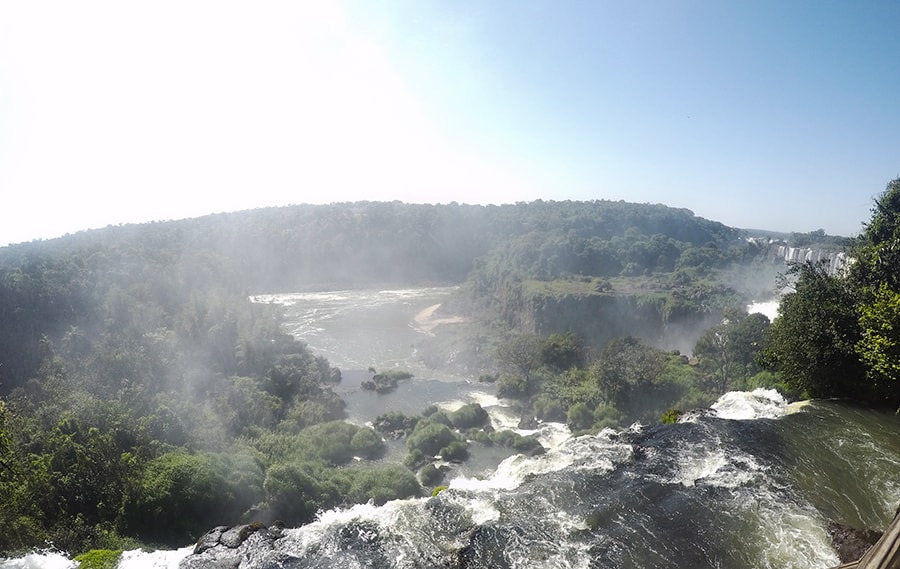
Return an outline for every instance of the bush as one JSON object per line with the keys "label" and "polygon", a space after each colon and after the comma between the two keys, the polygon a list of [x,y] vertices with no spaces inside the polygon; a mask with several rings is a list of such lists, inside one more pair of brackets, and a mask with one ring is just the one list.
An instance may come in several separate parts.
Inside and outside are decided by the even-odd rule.
{"label": "bush", "polygon": [[680,410],[673,408],[671,408],[664,413],[661,418],[661,422],[664,424],[672,424],[677,423],[682,414]]}
{"label": "bush", "polygon": [[571,406],[567,413],[567,427],[573,432],[583,431],[591,428],[594,423],[594,415],[584,402],[578,402]]}
{"label": "bush", "polygon": [[427,460],[424,454],[418,449],[412,449],[405,458],[403,463],[407,468],[414,469],[424,464]]}
{"label": "bush", "polygon": [[73,560],[79,563],[79,569],[116,569],[123,550],[94,549],[85,553],[75,556]]}
{"label": "bush", "polygon": [[340,492],[334,484],[323,483],[323,477],[318,466],[314,464],[293,462],[295,463],[277,464],[270,467],[267,472],[264,484],[266,513],[274,519],[278,519],[290,525],[299,525],[311,521],[317,511],[337,504]]}
{"label": "bush", "polygon": [[373,425],[374,429],[384,434],[395,433],[401,431],[407,434],[414,429],[418,421],[417,417],[409,417],[398,411],[390,411],[375,418]]}
{"label": "bush", "polygon": [[444,447],[439,451],[440,455],[443,460],[458,462],[465,461],[468,457],[468,446],[466,442],[461,440],[455,440]]}
{"label": "bush", "polygon": [[526,397],[529,390],[528,382],[526,378],[510,374],[502,374],[497,381],[497,395],[502,398],[519,399]]}
{"label": "bush", "polygon": [[458,439],[457,435],[445,425],[438,423],[428,423],[423,426],[419,425],[407,439],[407,445],[410,451],[418,450],[425,455],[434,456],[440,452],[440,450],[452,442]]}
{"label": "bush", "polygon": [[163,454],[147,464],[138,488],[128,499],[124,506],[125,519],[130,531],[145,541],[176,545],[183,544],[186,539],[199,537],[203,532],[225,520],[236,520],[262,498],[262,471],[251,457],[244,455],[219,455],[203,453],[194,454],[178,451]]}
{"label": "bush", "polygon": [[496,431],[492,436],[493,441],[498,445],[512,448],[520,452],[530,452],[543,448],[539,441],[534,436],[523,436],[509,430]]}
{"label": "bush", "polygon": [[381,505],[390,500],[420,496],[421,488],[415,476],[408,470],[399,466],[389,466],[382,468],[353,469],[348,471],[351,481],[347,497],[355,503],[365,503],[371,500],[377,505]]}
{"label": "bush", "polygon": [[466,429],[474,427],[481,427],[487,424],[490,420],[486,411],[478,403],[470,403],[451,413],[449,418],[453,426],[458,429]]}
{"label": "bush", "polygon": [[452,422],[447,414],[442,410],[432,405],[425,409],[422,415],[423,420],[422,425],[429,423],[437,423],[452,427]]}
{"label": "bush", "polygon": [[417,476],[418,479],[423,486],[432,486],[440,482],[444,477],[444,473],[432,463],[429,463],[419,469]]}
{"label": "bush", "polygon": [[313,457],[321,459],[335,465],[343,464],[355,457],[370,459],[379,456],[384,450],[384,443],[380,436],[372,428],[356,426],[342,421],[334,421],[310,426],[299,433],[299,442],[304,446],[307,453]]}
{"label": "bush", "polygon": [[534,416],[543,421],[562,422],[566,420],[566,414],[560,403],[546,396],[538,396],[533,403]]}

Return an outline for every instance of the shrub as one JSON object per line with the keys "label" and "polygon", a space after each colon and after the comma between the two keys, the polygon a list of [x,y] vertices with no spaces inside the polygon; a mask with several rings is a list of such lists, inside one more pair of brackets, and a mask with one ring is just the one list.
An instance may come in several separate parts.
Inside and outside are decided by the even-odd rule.
{"label": "shrub", "polygon": [[459,462],[464,461],[468,456],[468,446],[466,442],[461,440],[455,440],[439,450],[439,454],[443,460]]}
{"label": "shrub", "polygon": [[375,418],[372,426],[379,432],[386,434],[402,431],[407,434],[414,429],[418,421],[417,417],[409,417],[398,411],[390,411]]}
{"label": "shrub", "polygon": [[379,435],[371,428],[357,426],[341,421],[332,421],[311,426],[301,431],[297,442],[304,447],[298,456],[307,456],[324,460],[335,465],[343,464],[349,461],[355,456],[366,458],[374,458],[380,455],[384,450],[384,443]]}
{"label": "shrub", "polygon": [[420,482],[424,486],[432,486],[440,482],[445,474],[432,463],[429,463],[419,469],[417,476]]}
{"label": "shrub", "polygon": [[477,403],[470,403],[451,413],[449,418],[453,426],[458,429],[466,429],[474,427],[480,427],[486,425],[490,420],[486,411]]}
{"label": "shrub", "polygon": [[79,569],[116,569],[123,550],[94,549],[85,553],[75,556],[73,560],[79,563]]}
{"label": "shrub", "polygon": [[594,422],[594,418],[593,414],[586,404],[581,401],[572,405],[567,412],[567,425],[571,431],[575,432],[590,429]]}
{"label": "shrub", "polygon": [[520,399],[527,396],[529,389],[528,382],[526,378],[510,374],[502,374],[497,381],[497,395],[503,398]]}
{"label": "shrub", "polygon": [[499,445],[512,448],[520,452],[530,452],[543,448],[539,441],[534,436],[523,436],[509,430],[496,431],[492,436],[494,442]]}
{"label": "shrub", "polygon": [[433,456],[439,453],[441,449],[459,438],[447,426],[439,423],[428,423],[423,426],[420,424],[407,439],[407,445],[410,450],[418,450],[426,455]]}
{"label": "shrub", "polygon": [[310,522],[318,510],[337,504],[339,491],[332,485],[322,483],[318,467],[314,464],[293,462],[285,464],[277,464],[270,467],[267,472],[264,484],[265,494],[265,503],[268,515],[291,525],[297,525]]}
{"label": "shrub", "polygon": [[664,424],[676,424],[682,413],[679,409],[671,408],[664,413],[661,418],[661,422]]}
{"label": "shrub", "polygon": [[399,466],[388,466],[381,468],[352,469],[348,471],[351,481],[348,493],[348,498],[357,503],[365,503],[371,500],[377,505],[381,505],[390,500],[420,496],[421,488],[415,476],[408,470]]}
{"label": "shrub", "polygon": [[546,396],[538,396],[533,403],[533,410],[536,418],[545,421],[562,422],[566,420],[566,414],[560,403]]}

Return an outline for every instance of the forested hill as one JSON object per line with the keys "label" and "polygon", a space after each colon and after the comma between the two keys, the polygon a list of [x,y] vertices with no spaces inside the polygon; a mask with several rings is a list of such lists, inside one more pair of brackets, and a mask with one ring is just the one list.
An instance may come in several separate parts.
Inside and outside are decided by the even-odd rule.
{"label": "forested hill", "polygon": [[[695,216],[688,210],[655,205],[605,201],[577,202],[533,202],[501,206],[435,205],[371,202],[324,205],[301,205],[212,215],[195,219],[109,227],[0,249],[0,263],[5,267],[22,267],[32,259],[95,258],[113,270],[130,264],[169,267],[198,274],[184,283],[197,286],[214,279],[218,284],[259,291],[292,290],[302,287],[326,287],[382,282],[461,282],[469,273],[475,259],[504,244],[533,251],[527,270],[580,272],[588,264],[610,262],[602,271],[612,274],[635,262],[643,264],[647,255],[668,254],[665,264],[673,264],[685,247],[727,247],[739,237],[739,230]],[[619,251],[626,240],[633,250],[638,242],[652,238],[656,251],[645,245],[642,251]],[[570,250],[576,257],[565,258]]]}

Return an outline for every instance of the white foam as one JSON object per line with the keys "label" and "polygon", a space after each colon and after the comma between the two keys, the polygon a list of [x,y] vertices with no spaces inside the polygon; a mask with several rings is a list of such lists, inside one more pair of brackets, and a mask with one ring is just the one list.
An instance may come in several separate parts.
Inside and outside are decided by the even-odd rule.
{"label": "white foam", "polygon": [[596,471],[611,471],[615,465],[629,458],[633,451],[631,445],[614,441],[610,438],[612,431],[605,430],[599,434],[567,439],[564,443],[544,454],[536,457],[527,457],[521,454],[510,457],[501,462],[492,475],[486,478],[459,477],[450,482],[450,488],[473,491],[514,490],[529,476],[555,472],[570,467],[577,469],[587,468]]}
{"label": "white foam", "polygon": [[193,552],[195,546],[191,545],[175,550],[159,550],[150,552],[139,550],[132,550],[123,552],[116,569],[177,569],[181,560],[185,558]]}
{"label": "white foam", "polygon": [[774,320],[778,316],[778,312],[780,301],[778,300],[768,300],[770,301],[754,302],[747,306],[747,312],[751,314],[755,313],[759,313],[767,316],[770,320]]}
{"label": "white foam", "polygon": [[67,557],[65,553],[52,550],[45,550],[32,552],[18,558],[10,558],[4,559],[0,558],[0,569],[73,569],[79,565]]}
{"label": "white foam", "polygon": [[759,388],[751,392],[730,392],[723,395],[711,407],[718,417],[726,419],[741,420],[746,420],[766,418],[777,418],[786,414],[787,408],[787,402],[776,390]]}

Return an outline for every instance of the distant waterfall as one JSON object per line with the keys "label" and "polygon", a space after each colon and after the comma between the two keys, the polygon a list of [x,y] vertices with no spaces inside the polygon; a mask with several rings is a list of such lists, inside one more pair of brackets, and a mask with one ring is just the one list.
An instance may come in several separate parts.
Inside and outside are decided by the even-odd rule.
{"label": "distant waterfall", "polygon": [[775,259],[780,260],[787,264],[811,262],[816,263],[822,261],[826,262],[826,269],[829,275],[841,274],[847,269],[851,262],[851,258],[844,252],[825,251],[820,249],[789,247],[785,245],[779,245],[775,252]]}

